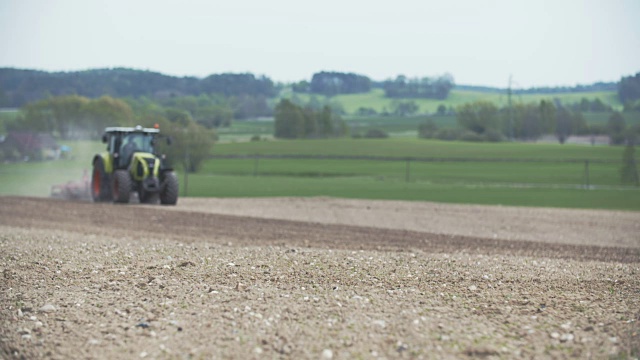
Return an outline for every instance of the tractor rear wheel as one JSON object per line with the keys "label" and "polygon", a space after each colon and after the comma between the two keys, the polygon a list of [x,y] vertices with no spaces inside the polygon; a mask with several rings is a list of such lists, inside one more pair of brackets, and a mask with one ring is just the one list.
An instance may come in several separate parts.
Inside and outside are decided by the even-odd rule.
{"label": "tractor rear wheel", "polygon": [[115,170],[114,174],[112,190],[113,196],[113,201],[117,203],[129,203],[131,190],[131,179],[128,171],[124,170]]}
{"label": "tractor rear wheel", "polygon": [[92,198],[94,202],[102,202],[110,200],[111,196],[111,192],[108,173],[106,174],[103,160],[100,158],[94,161],[92,174],[91,181],[91,190]]}
{"label": "tractor rear wheel", "polygon": [[162,188],[160,194],[160,203],[163,205],[176,205],[177,203],[179,188],[178,179],[174,171],[164,173],[164,179]]}

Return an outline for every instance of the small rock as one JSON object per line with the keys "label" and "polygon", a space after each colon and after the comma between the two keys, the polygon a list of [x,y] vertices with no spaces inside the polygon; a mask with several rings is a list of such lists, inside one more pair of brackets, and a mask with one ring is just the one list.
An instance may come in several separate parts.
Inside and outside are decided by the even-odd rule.
{"label": "small rock", "polygon": [[471,291],[473,291],[477,290],[477,287],[475,285],[472,285],[467,288]]}
{"label": "small rock", "polygon": [[56,310],[55,306],[51,304],[46,304],[39,309],[40,312],[44,312],[48,313],[55,312]]}
{"label": "small rock", "polygon": [[333,353],[331,349],[324,349],[322,353],[322,359],[326,359],[328,360],[333,358]]}
{"label": "small rock", "polygon": [[381,327],[384,328],[386,327],[386,322],[383,320],[375,320],[374,322],[373,320],[373,325],[376,325]]}
{"label": "small rock", "polygon": [[236,288],[234,288],[238,291],[246,291],[247,287],[246,285],[241,283],[237,283]]}
{"label": "small rock", "polygon": [[22,317],[24,316],[22,310],[20,309],[17,310],[17,315],[18,317]]}
{"label": "small rock", "polygon": [[32,332],[28,329],[24,328],[20,329],[19,328],[18,333],[21,335],[26,335],[31,333]]}
{"label": "small rock", "polygon": [[261,347],[257,347],[254,349],[254,353],[258,355],[262,354],[263,353],[263,349]]}
{"label": "small rock", "polygon": [[574,337],[574,335],[570,333],[565,333],[561,335],[560,340],[562,342],[568,342],[573,341]]}
{"label": "small rock", "polygon": [[613,343],[617,343],[617,337],[611,337],[610,336],[609,341]]}
{"label": "small rock", "polygon": [[550,337],[554,339],[558,339],[560,338],[560,334],[556,332],[552,332],[551,334],[550,332]]}

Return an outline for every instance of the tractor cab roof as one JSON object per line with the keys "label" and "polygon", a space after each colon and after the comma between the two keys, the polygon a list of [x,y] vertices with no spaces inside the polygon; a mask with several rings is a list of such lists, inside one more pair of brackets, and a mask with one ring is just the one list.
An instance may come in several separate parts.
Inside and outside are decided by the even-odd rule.
{"label": "tractor cab roof", "polygon": [[105,128],[105,133],[130,133],[135,132],[142,133],[157,134],[160,132],[159,129],[155,128],[143,128],[142,126],[138,125],[139,126],[131,127],[109,127]]}

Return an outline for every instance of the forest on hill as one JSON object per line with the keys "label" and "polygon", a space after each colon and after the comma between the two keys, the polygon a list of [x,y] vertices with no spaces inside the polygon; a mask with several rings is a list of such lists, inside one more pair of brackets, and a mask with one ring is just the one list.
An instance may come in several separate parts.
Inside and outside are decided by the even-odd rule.
{"label": "forest on hill", "polygon": [[[413,98],[446,99],[452,89],[469,90],[487,92],[506,92],[506,89],[455,84],[453,76],[449,74],[431,77],[411,78],[402,75],[382,81],[375,81],[366,76],[352,73],[332,72],[323,71],[313,74],[310,80],[304,80],[291,84],[280,84],[263,75],[259,76],[249,73],[234,73],[212,74],[203,78],[171,76],[156,72],[124,68],[100,69],[66,72],[48,72],[28,69],[0,68],[0,107],[9,108],[17,108],[31,102],[53,96],[75,95],[94,98],[106,95],[117,98],[147,98],[155,100],[187,96],[209,95],[214,94],[229,97],[250,97],[256,99],[273,99],[285,88],[290,88],[294,93],[330,96],[349,94],[367,93],[376,88],[383,89],[386,98]],[[514,89],[512,94],[550,94],[609,91],[617,91],[621,104],[631,104],[640,98],[640,72],[632,76],[624,77],[617,83],[599,83],[569,87],[548,87],[524,89]]]}

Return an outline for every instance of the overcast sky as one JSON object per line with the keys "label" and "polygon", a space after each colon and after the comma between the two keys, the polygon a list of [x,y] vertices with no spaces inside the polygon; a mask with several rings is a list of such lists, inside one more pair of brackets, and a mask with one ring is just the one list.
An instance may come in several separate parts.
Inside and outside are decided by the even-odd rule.
{"label": "overcast sky", "polygon": [[401,74],[411,77],[436,76],[447,72],[453,75],[456,83],[505,87],[511,74],[515,87],[550,86],[588,84],[599,81],[614,81],[640,71],[640,0],[540,0],[536,1],[498,0],[398,0],[390,1],[368,0],[226,0],[0,0],[0,66],[56,71],[68,71],[110,67],[125,67],[155,71],[171,75],[202,77],[213,73],[248,72],[286,82],[310,79],[313,73],[321,71],[355,72],[381,81]]}

